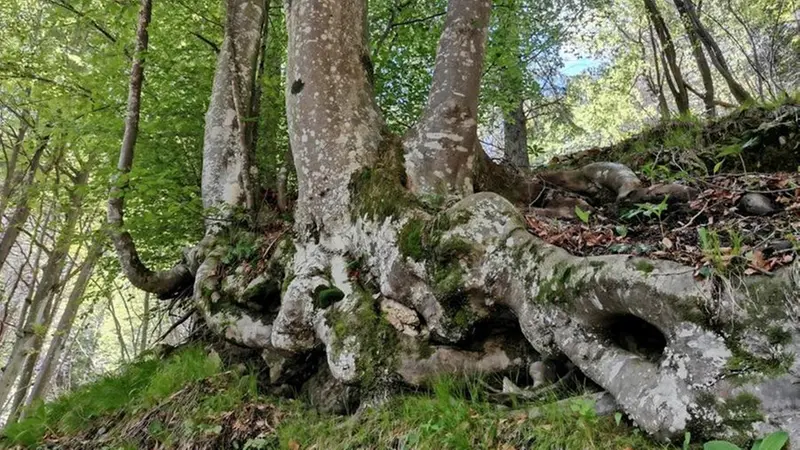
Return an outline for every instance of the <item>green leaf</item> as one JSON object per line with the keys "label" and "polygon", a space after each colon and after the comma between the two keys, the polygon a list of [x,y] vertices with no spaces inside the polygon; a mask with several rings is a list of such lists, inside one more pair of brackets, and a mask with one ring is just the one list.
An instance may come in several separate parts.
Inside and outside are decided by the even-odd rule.
{"label": "green leaf", "polygon": [[689,450],[689,446],[691,441],[691,433],[687,431],[685,433],[683,445],[683,450]]}
{"label": "green leaf", "polygon": [[614,416],[616,426],[619,426],[621,422],[622,416],[623,415],[619,412],[616,412]]}
{"label": "green leaf", "polygon": [[575,212],[577,216],[583,223],[588,224],[591,213],[589,211],[585,211],[580,208],[580,207],[576,205],[575,208]]}
{"label": "green leaf", "polygon": [[757,450],[781,450],[789,439],[788,433],[782,431],[771,434],[764,438]]}
{"label": "green leaf", "polygon": [[703,449],[706,450],[741,450],[741,448],[729,442],[725,441],[714,440],[716,441],[710,441],[704,444]]}

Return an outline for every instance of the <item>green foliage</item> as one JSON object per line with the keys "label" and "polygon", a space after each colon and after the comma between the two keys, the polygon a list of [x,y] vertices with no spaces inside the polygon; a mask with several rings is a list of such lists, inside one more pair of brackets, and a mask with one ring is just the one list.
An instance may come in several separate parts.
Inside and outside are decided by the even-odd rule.
{"label": "green foliage", "polygon": [[28,446],[36,445],[47,432],[58,434],[72,434],[80,431],[100,419],[111,414],[133,414],[156,405],[177,391],[189,384],[219,373],[222,368],[218,357],[209,357],[201,347],[188,347],[164,362],[153,360],[142,361],[126,366],[117,374],[109,375],[76,391],[69,393],[52,403],[40,404],[33,407],[24,420],[10,425],[3,430],[3,435],[7,441]]}
{"label": "green foliage", "polygon": [[590,211],[585,211],[578,206],[576,204],[575,209],[575,213],[578,218],[585,224],[589,224],[590,217],[591,213]]}
{"label": "green foliage", "polygon": [[[788,434],[785,432],[775,432],[762,439],[756,441],[751,448],[751,450],[782,450],[788,441]],[[705,443],[702,450],[743,450],[738,446],[726,441],[715,440]]]}

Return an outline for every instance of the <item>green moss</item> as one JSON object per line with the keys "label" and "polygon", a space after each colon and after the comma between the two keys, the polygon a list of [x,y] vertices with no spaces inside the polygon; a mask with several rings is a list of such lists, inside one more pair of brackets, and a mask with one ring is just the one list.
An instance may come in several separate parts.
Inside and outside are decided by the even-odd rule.
{"label": "green moss", "polygon": [[778,326],[771,326],[766,329],[765,334],[767,336],[768,340],[771,345],[784,345],[790,343],[792,339],[791,333],[783,328]]}
{"label": "green moss", "polygon": [[646,260],[642,259],[639,260],[635,262],[635,269],[645,274],[650,274],[654,269],[654,265],[650,262]]}
{"label": "green moss", "polygon": [[295,277],[294,273],[288,272],[284,275],[283,281],[281,287],[281,296],[283,296],[286,292],[289,286]]}
{"label": "green moss", "polygon": [[356,366],[359,376],[360,387],[367,392],[377,389],[385,379],[385,374],[393,373],[397,363],[396,357],[397,353],[396,349],[399,344],[397,332],[386,320],[380,312],[377,300],[363,286],[357,285],[355,290],[360,299],[353,313],[345,314],[333,307],[327,314],[327,321],[333,332],[332,350],[337,354],[343,349],[343,344],[349,336],[354,336],[359,345]]}
{"label": "green moss", "polygon": [[384,220],[391,217],[398,217],[413,206],[417,206],[419,202],[405,187],[406,178],[402,143],[397,137],[386,135],[381,145],[378,158],[375,164],[354,174],[350,182],[349,190],[354,203],[353,212],[353,218],[366,216],[372,220]]}
{"label": "green moss", "polygon": [[546,303],[560,304],[564,305],[568,304],[567,299],[579,294],[584,288],[586,284],[585,277],[578,279],[574,279],[574,266],[561,262],[555,265],[552,276],[539,280],[539,291],[535,299],[537,302]]}
{"label": "green moss", "polygon": [[314,307],[316,308],[323,309],[328,307],[344,298],[344,292],[334,286],[327,287],[321,286],[316,289],[314,296]]}
{"label": "green moss", "polygon": [[420,359],[424,359],[428,358],[434,354],[434,348],[430,344],[429,340],[425,339],[418,339],[417,342],[417,353]]}

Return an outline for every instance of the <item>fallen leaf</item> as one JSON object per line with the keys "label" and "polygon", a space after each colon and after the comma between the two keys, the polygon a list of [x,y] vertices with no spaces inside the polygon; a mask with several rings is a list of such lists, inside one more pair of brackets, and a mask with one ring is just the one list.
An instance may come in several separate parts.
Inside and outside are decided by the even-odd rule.
{"label": "fallen leaf", "polygon": [[673,242],[668,237],[664,237],[662,240],[662,245],[667,249],[672,249],[673,247]]}
{"label": "fallen leaf", "polygon": [[288,444],[288,448],[291,450],[298,450],[300,449],[300,445],[297,441],[293,440],[290,440]]}

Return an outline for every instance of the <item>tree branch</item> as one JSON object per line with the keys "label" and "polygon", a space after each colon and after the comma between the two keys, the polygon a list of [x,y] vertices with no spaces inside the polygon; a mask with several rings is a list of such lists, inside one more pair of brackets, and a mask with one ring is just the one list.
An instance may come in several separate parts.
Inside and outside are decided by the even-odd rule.
{"label": "tree branch", "polygon": [[138,21],[136,50],[131,71],[126,121],[118,165],[118,173],[112,186],[108,203],[108,220],[112,242],[115,247],[124,273],[135,287],[165,297],[173,294],[192,281],[192,276],[188,268],[182,264],[178,264],[168,271],[155,272],[146,267],[141,261],[132,238],[128,232],[123,230],[124,194],[128,187],[128,175],[132,166],[139,124],[141,93],[144,75],[144,67],[143,54],[147,51],[148,41],[147,29],[151,16],[152,0],[141,0],[141,8]]}

